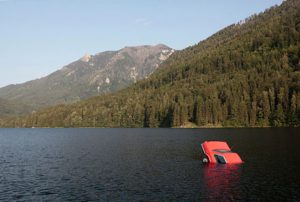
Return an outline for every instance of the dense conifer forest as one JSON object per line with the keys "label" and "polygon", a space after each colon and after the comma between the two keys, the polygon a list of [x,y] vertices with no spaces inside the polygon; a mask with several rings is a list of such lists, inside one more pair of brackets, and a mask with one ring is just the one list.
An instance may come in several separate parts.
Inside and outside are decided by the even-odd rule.
{"label": "dense conifer forest", "polygon": [[148,78],[139,82],[128,88],[118,92],[96,97],[70,105],[62,105],[48,108],[31,114],[27,116],[4,119],[0,121],[0,126],[5,127],[174,127],[183,126],[187,123],[191,122],[200,127],[216,126],[231,127],[269,127],[300,126],[300,0],[295,0],[283,1],[282,5],[273,7],[260,14],[254,15],[245,20],[229,26],[196,45],[174,53],[168,60],[163,63],[161,68]]}

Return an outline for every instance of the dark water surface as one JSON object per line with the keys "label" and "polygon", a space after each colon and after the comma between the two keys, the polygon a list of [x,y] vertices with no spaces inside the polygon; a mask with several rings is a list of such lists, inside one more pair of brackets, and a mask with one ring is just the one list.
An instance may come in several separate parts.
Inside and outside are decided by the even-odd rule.
{"label": "dark water surface", "polygon": [[[64,201],[68,200],[81,201],[222,201],[239,200],[252,201],[263,200],[276,201],[280,200],[289,201],[300,201],[300,129],[0,129],[0,201],[7,201]],[[245,162],[243,165],[230,166],[225,165],[211,166],[202,165],[200,155],[201,151],[200,143],[206,140],[224,140],[228,142],[234,151],[238,152]]]}

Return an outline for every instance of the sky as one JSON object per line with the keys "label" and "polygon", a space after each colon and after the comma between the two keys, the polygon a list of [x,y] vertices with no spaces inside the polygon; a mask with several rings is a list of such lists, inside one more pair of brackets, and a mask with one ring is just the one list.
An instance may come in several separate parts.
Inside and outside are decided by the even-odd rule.
{"label": "sky", "polygon": [[246,18],[253,14],[261,12],[273,5],[279,5],[283,0],[152,0],[0,0],[0,87],[36,79],[47,75],[78,59],[87,53],[92,54],[108,50],[118,50],[126,46],[165,44],[178,50],[195,44],[223,28]]}

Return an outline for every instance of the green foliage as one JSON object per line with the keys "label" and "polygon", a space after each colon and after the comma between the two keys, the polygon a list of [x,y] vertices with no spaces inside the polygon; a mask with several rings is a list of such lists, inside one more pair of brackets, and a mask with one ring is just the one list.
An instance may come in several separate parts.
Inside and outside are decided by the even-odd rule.
{"label": "green foliage", "polygon": [[278,7],[272,7],[265,12],[248,18],[245,23],[241,23],[229,26],[196,45],[174,53],[167,61],[162,64],[160,69],[153,74],[147,79],[143,80],[124,90],[114,93],[92,98],[75,104],[52,107],[31,115],[20,118],[11,118],[0,121],[2,127],[12,126],[17,127],[99,127],[172,127],[181,126],[188,122],[192,122],[200,126],[252,127],[261,126],[300,126],[300,0],[288,0]]}

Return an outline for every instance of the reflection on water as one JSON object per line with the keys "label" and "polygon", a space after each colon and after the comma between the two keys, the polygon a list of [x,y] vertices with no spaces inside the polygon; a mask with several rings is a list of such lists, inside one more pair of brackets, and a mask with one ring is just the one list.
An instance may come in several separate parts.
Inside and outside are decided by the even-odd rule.
{"label": "reflection on water", "polygon": [[208,201],[221,201],[236,200],[240,198],[239,193],[237,188],[239,184],[241,168],[242,164],[209,164],[204,166],[203,167],[203,190],[204,198]]}

